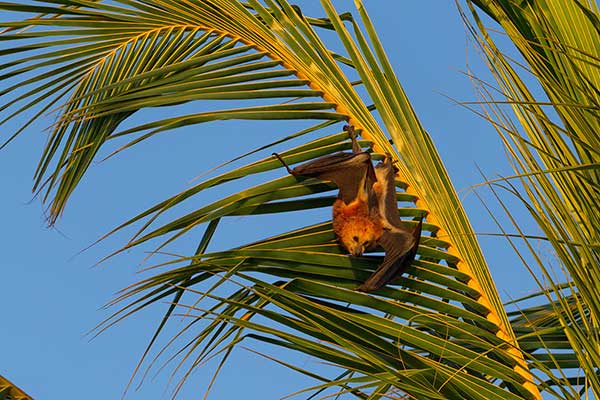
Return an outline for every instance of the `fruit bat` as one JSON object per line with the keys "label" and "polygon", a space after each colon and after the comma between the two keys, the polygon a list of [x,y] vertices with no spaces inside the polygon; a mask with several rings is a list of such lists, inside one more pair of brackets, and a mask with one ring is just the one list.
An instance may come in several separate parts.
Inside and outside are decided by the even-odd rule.
{"label": "fruit bat", "polygon": [[380,289],[404,271],[415,257],[422,229],[422,219],[414,229],[405,228],[398,214],[394,177],[396,173],[389,155],[374,168],[369,153],[361,151],[352,126],[346,126],[352,141],[352,153],[342,152],[324,156],[300,165],[292,169],[284,162],[278,154],[274,153],[291,175],[313,177],[334,182],[339,188],[338,196],[333,205],[333,229],[340,244],[354,256],[360,256],[366,251],[374,250],[380,247],[386,252],[383,262],[366,281],[355,289],[359,291],[370,292]]}

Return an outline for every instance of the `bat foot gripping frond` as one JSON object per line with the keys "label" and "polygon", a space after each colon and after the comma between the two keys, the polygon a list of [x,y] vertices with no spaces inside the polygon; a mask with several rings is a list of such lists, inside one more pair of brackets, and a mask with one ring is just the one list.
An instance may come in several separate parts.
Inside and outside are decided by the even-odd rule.
{"label": "bat foot gripping frond", "polygon": [[353,125],[347,124],[349,125],[345,125],[343,128],[344,131],[348,132],[351,137],[354,136],[355,136],[355,130]]}
{"label": "bat foot gripping frond", "polygon": [[354,126],[349,124],[350,125],[345,125],[343,128],[344,131],[348,132],[349,136],[352,141],[352,147],[353,153],[357,154],[361,152],[361,149],[358,143],[357,136]]}
{"label": "bat foot gripping frond", "polygon": [[289,166],[282,158],[279,154],[274,152],[274,153],[271,154],[276,157],[286,169],[289,174],[293,174],[292,170]]}

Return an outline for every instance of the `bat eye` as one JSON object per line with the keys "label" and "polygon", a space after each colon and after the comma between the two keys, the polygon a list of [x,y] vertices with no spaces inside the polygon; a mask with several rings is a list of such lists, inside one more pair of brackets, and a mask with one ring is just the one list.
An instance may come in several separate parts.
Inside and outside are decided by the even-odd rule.
{"label": "bat eye", "polygon": [[353,240],[358,243],[359,241],[358,237],[357,236],[353,236]]}

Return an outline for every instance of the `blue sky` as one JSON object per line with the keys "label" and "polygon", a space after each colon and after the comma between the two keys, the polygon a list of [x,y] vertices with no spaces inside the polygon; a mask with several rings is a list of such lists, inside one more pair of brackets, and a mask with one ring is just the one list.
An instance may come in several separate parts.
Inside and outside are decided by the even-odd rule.
{"label": "blue sky", "polygon": [[[83,249],[124,220],[163,199],[190,186],[193,178],[247,150],[304,126],[296,123],[276,124],[225,122],[208,124],[160,135],[106,162],[94,163],[54,229],[46,227],[43,204],[31,195],[32,177],[45,140],[45,129],[54,121],[49,117],[37,122],[9,146],[0,152],[0,183],[4,190],[1,199],[3,286],[0,296],[4,323],[0,327],[1,373],[38,399],[72,398],[101,399],[120,398],[135,366],[164,310],[164,304],[143,311],[93,340],[85,334],[111,313],[100,308],[120,289],[140,279],[137,272],[145,255],[141,249],[123,254],[95,267],[97,261],[126,241],[132,231],[120,233],[80,254]],[[365,1],[390,59],[424,126],[431,134],[477,232],[498,232],[477,199],[468,192],[469,187],[482,181],[476,164],[489,176],[512,174],[496,133],[487,122],[446,98],[468,101],[476,99],[471,84],[463,73],[467,64],[482,78],[490,79],[473,48],[453,2],[434,0],[405,0],[401,1]],[[210,398],[279,398],[313,383],[298,375],[246,350],[238,349],[215,383]],[[502,239],[481,236],[480,240],[503,300],[524,295],[532,289],[531,281]],[[299,226],[301,216],[294,216],[284,221],[263,223],[241,218],[226,220],[213,246],[224,248]],[[167,399],[170,392],[165,390],[170,372],[168,368],[154,378],[150,375],[139,391],[129,390],[128,399]],[[197,370],[181,393],[184,399],[201,398],[217,364],[213,361]],[[3,137],[17,129],[30,115],[23,115],[3,127]],[[259,346],[253,348],[289,360],[295,357],[276,349]],[[319,16],[317,1],[302,2],[308,15]],[[141,119],[168,112],[162,109],[136,115]],[[182,254],[193,251],[194,242],[180,243]],[[317,361],[306,358],[300,362],[313,366]]]}

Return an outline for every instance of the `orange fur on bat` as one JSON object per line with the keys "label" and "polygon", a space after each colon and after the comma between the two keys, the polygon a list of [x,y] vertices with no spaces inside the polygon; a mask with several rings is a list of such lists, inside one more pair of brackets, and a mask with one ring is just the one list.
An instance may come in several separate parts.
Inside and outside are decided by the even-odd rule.
{"label": "orange fur on bat", "polygon": [[361,255],[376,243],[383,234],[383,229],[379,215],[374,215],[369,210],[367,202],[359,197],[348,205],[341,199],[337,199],[333,206],[333,229],[336,234],[339,241],[352,255],[357,256]]}

